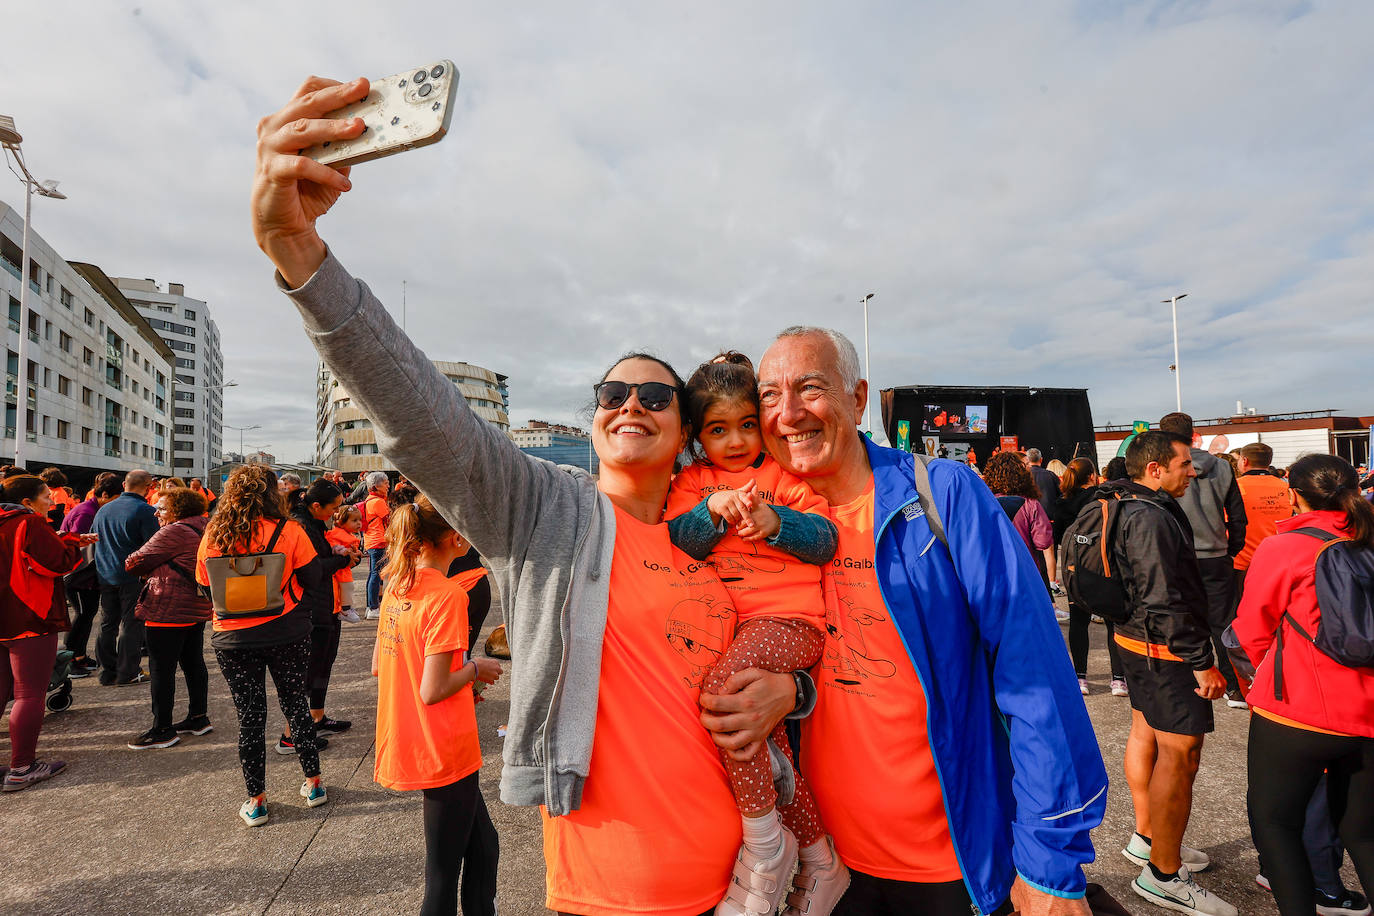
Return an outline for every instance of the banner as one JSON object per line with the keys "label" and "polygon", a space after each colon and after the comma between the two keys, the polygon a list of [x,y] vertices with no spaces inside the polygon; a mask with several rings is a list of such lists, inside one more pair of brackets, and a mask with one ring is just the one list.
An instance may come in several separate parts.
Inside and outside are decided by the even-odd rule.
{"label": "banner", "polygon": [[900,420],[897,424],[897,440],[896,447],[901,450],[911,452],[910,423],[908,420]]}
{"label": "banner", "polygon": [[1000,445],[1001,451],[1005,452],[1009,451],[1014,452],[1020,451],[1019,444],[1019,437],[1015,435],[1009,436],[1000,436]]}

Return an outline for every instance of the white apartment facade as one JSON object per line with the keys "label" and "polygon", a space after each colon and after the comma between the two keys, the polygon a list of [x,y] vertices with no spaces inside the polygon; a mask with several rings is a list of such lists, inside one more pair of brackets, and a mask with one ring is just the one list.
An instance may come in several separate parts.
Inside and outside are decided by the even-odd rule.
{"label": "white apartment facade", "polygon": [[[315,464],[349,473],[392,469],[379,452],[371,420],[352,400],[347,392],[324,364],[319,363],[317,377],[317,437],[315,455]],[[507,376],[468,363],[434,360],[435,367],[453,382],[475,413],[509,434]]]}
{"label": "white apartment facade", "polygon": [[186,296],[183,283],[168,283],[165,290],[153,279],[114,278],[114,283],[175,353],[176,402],[174,406],[173,465],[177,476],[206,478],[209,468],[218,464],[222,453],[222,411],[224,372],[219,330],[205,302]]}
{"label": "white apartment facade", "polygon": [[[102,271],[94,265],[65,261],[37,232],[29,234],[29,265],[22,267],[23,215],[0,201],[0,302],[7,304],[5,413],[0,456],[12,461],[18,436],[23,436],[23,464],[32,471],[57,465],[69,473],[143,468],[158,476],[172,475],[172,430],[174,354]],[[23,277],[29,284],[26,316],[20,314]],[[27,334],[24,368],[19,367],[20,333]]]}

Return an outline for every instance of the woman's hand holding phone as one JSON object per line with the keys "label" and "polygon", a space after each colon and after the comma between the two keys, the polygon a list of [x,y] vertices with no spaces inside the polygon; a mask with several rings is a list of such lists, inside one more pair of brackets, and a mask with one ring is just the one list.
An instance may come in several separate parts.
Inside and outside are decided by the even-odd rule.
{"label": "woman's hand holding phone", "polygon": [[346,84],[318,77],[308,78],[281,110],[262,119],[258,126],[257,164],[251,200],[253,228],[256,241],[292,288],[301,286],[313,275],[325,258],[326,248],[314,225],[351,186],[347,168],[335,169],[300,155],[300,151],[327,140],[358,137],[365,126],[360,118],[341,120],[327,119],[324,115],[365,97],[371,88],[367,79],[361,78]]}

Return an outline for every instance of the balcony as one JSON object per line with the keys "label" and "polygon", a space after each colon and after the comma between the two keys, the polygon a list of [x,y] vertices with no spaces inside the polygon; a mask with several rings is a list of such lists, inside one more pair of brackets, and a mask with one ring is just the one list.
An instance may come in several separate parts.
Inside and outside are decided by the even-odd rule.
{"label": "balcony", "polygon": [[120,449],[107,447],[104,450],[105,456],[117,458],[121,456]]}
{"label": "balcony", "polygon": [[6,373],[6,397],[7,401],[13,401],[17,400],[18,388],[18,379],[16,374],[12,373]]}
{"label": "balcony", "polygon": [[28,332],[28,336],[31,341],[36,344],[41,343],[41,339],[39,334],[36,330],[30,329]]}
{"label": "balcony", "polygon": [[0,257],[0,265],[16,279],[22,279],[21,270],[19,266],[15,264],[7,258]]}
{"label": "balcony", "polygon": [[107,341],[105,345],[106,357],[107,364],[122,369],[122,353],[120,349]]}
{"label": "balcony", "polygon": [[14,317],[9,317],[8,320],[9,329],[14,332],[18,333],[22,330],[18,319]]}
{"label": "balcony", "polygon": [[26,441],[30,443],[36,443],[38,440],[38,435],[34,432],[26,432]]}
{"label": "balcony", "polygon": [[12,426],[6,426],[4,429],[4,437],[8,439],[14,439],[16,434],[16,427]]}
{"label": "balcony", "polygon": [[104,430],[106,434],[117,436],[122,436],[122,422],[119,418],[107,417],[105,421]]}

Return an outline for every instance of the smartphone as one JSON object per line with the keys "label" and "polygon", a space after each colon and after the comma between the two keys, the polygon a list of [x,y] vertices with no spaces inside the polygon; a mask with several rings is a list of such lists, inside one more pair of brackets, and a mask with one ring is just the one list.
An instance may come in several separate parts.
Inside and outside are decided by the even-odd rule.
{"label": "smartphone", "polygon": [[363,132],[356,138],[323,142],[302,151],[302,155],[329,166],[344,167],[381,158],[438,142],[448,132],[459,75],[451,60],[442,60],[390,76],[370,81],[370,92],[366,98],[325,115],[332,119],[363,118],[365,125]]}

